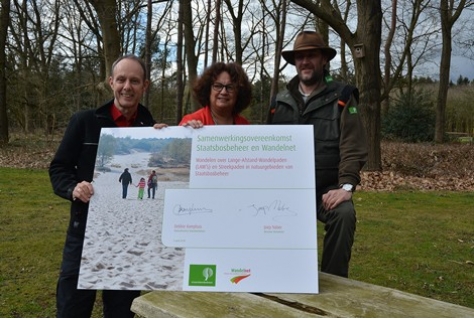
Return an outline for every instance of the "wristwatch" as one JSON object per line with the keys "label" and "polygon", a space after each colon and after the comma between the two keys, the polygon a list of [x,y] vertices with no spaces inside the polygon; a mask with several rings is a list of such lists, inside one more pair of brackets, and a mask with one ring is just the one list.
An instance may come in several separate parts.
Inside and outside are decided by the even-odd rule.
{"label": "wristwatch", "polygon": [[339,187],[346,191],[350,192],[354,192],[355,188],[352,184],[347,183],[343,184]]}

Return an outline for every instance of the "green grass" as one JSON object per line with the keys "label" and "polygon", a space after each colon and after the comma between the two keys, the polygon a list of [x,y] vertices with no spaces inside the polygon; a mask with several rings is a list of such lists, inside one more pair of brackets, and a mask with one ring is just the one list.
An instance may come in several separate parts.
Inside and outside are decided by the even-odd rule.
{"label": "green grass", "polygon": [[[474,264],[466,262],[474,262],[474,193],[411,192],[406,191],[393,193],[356,192],[354,196],[358,218],[356,237],[350,271],[350,278],[474,308]],[[69,218],[69,203],[53,194],[46,170],[35,170],[0,168],[0,317],[55,317],[55,291],[65,234]],[[318,224],[318,234],[320,245],[323,232],[322,225]],[[93,316],[101,316],[100,307],[96,307]]]}
{"label": "green grass", "polygon": [[436,192],[398,192],[396,193],[358,193],[354,195],[358,216],[357,230],[350,275],[353,279],[393,288],[423,296],[474,308],[474,193]]}
{"label": "green grass", "polygon": [[43,170],[33,170],[7,169],[1,168],[0,173],[3,177],[0,181],[0,231],[2,242],[0,249],[0,317],[54,317],[55,280],[57,279],[63,242],[68,218],[67,203],[53,195],[47,172]]}

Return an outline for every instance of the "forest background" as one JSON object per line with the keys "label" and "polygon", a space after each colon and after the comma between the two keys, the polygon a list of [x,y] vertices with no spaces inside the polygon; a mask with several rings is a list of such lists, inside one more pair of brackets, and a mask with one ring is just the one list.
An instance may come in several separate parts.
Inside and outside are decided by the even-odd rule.
{"label": "forest background", "polygon": [[[216,61],[234,61],[243,65],[254,85],[252,106],[245,114],[255,124],[264,123],[269,102],[295,71],[282,60],[279,51],[291,47],[297,33],[303,29],[317,29],[339,53],[330,68],[333,78],[357,85],[360,92],[360,107],[366,128],[369,144],[369,158],[366,169],[372,171],[382,171],[381,138],[443,142],[456,133],[470,137],[474,129],[471,79],[461,75],[455,80],[450,79],[452,56],[463,56],[473,61],[473,39],[474,19],[470,19],[474,4],[474,0],[402,0],[312,1],[308,0],[278,1],[219,0],[179,1],[123,1],[1,0],[0,16],[0,124],[0,144],[8,144],[10,131],[41,132],[47,135],[63,130],[71,114],[82,109],[95,108],[112,96],[106,81],[113,61],[120,55],[133,53],[143,57],[147,64],[152,85],[143,102],[151,110],[157,121],[175,125],[183,115],[199,107],[191,97],[189,87],[204,68]],[[408,125],[415,126],[413,130],[404,129]]]}

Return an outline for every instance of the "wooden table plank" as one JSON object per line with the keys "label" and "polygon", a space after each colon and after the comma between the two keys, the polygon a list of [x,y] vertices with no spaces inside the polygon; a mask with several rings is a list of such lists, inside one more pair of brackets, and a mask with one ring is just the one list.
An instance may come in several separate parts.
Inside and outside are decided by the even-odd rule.
{"label": "wooden table plank", "polygon": [[474,318],[474,309],[440,301],[408,293],[393,289],[352,280],[323,273],[320,273],[320,294],[316,295],[306,294],[270,294],[275,297],[287,302],[297,302],[304,305],[317,308],[324,312],[330,313],[337,317],[395,317],[402,318],[411,317],[426,318],[455,317],[459,318],[463,317]]}
{"label": "wooden table plank", "polygon": [[208,317],[221,318],[236,317],[240,318],[249,317],[255,318],[276,317],[282,318],[301,317],[390,317],[405,318],[410,317],[427,318],[454,317],[459,318],[463,317],[474,318],[474,309],[419,296],[392,289],[334,276],[320,272],[320,294],[261,294],[239,293],[199,292],[165,291],[156,291],[145,294],[133,301],[132,310],[138,315],[144,317]]}
{"label": "wooden table plank", "polygon": [[319,317],[306,312],[286,306],[250,293],[230,293],[208,292],[191,292],[169,291],[155,291],[143,295],[135,299],[132,305],[131,310],[139,316],[149,318],[207,318],[267,318],[271,317],[280,318],[299,318]]}

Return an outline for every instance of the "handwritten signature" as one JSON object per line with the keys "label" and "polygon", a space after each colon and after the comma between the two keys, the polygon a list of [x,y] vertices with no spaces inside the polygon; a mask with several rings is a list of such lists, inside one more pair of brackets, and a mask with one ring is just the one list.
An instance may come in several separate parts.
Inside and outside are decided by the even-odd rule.
{"label": "handwritten signature", "polygon": [[189,215],[207,213],[211,213],[214,211],[213,210],[208,208],[202,207],[194,207],[194,203],[193,205],[192,203],[190,207],[185,207],[179,204],[174,206],[173,210],[173,214],[178,215]]}
{"label": "handwritten signature", "polygon": [[274,200],[268,205],[262,205],[252,204],[245,207],[246,208],[239,209],[239,212],[249,214],[254,217],[261,216],[266,216],[270,217],[274,220],[278,220],[283,217],[292,217],[297,216],[297,213],[291,210],[292,209],[280,200]]}

